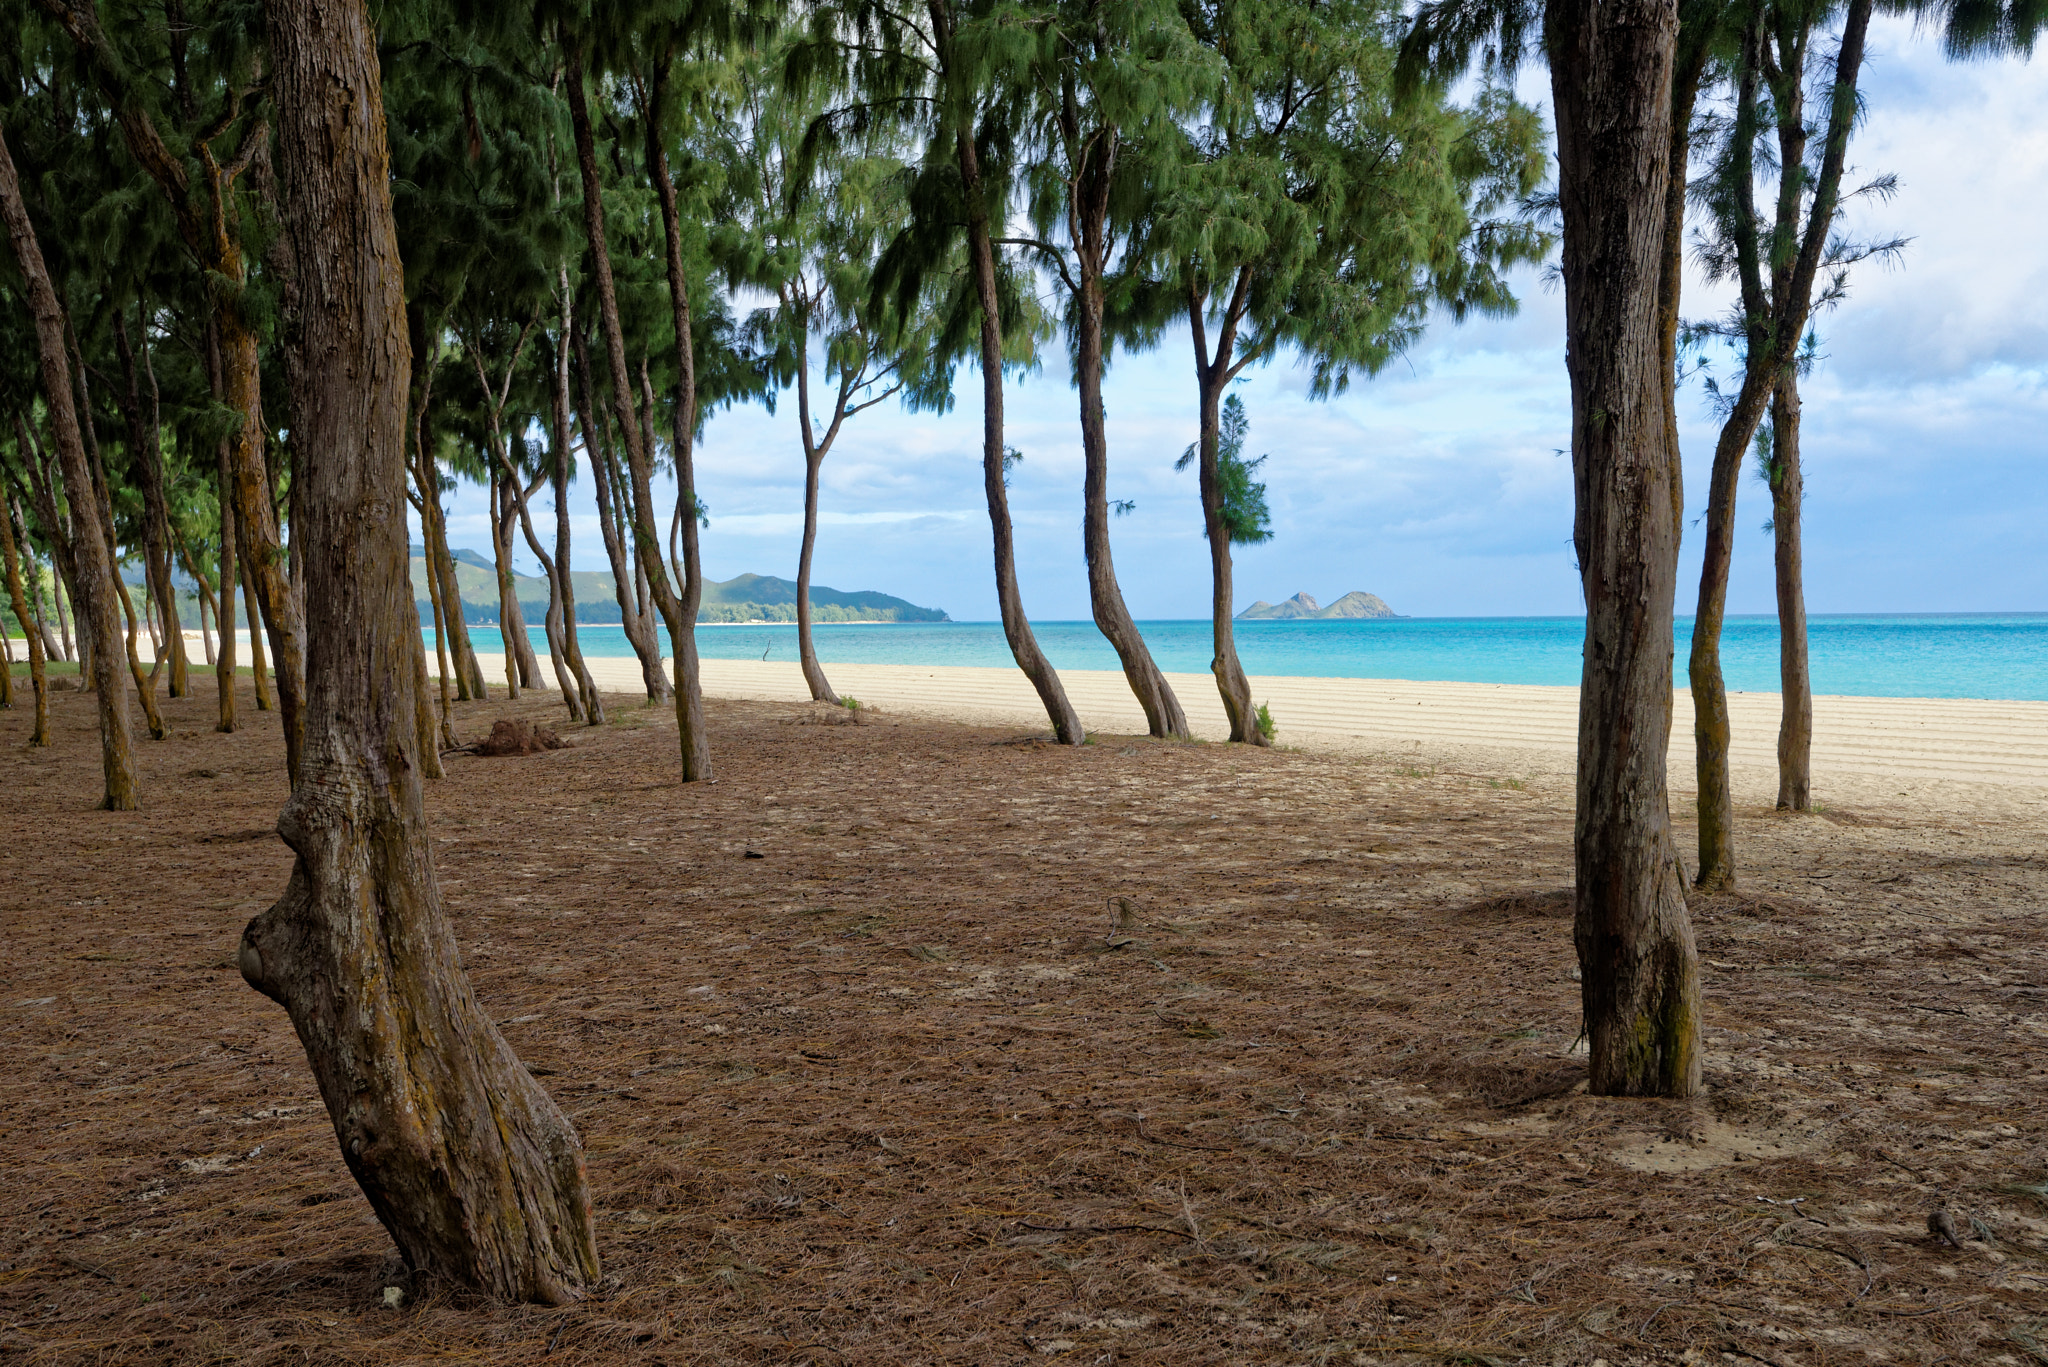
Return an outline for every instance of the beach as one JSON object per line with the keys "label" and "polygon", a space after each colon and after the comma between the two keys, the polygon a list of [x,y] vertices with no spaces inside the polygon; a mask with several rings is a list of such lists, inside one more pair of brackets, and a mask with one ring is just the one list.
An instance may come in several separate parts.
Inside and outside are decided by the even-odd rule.
{"label": "beach", "polygon": [[[1569,687],[1295,677],[1253,677],[1253,697],[1269,705],[1278,729],[1276,743],[1311,752],[1406,759],[1410,763],[1510,780],[1569,775],[1575,763],[1578,689]],[[1829,696],[1814,701],[1814,772],[1816,801],[1886,806],[1926,804],[2015,815],[2048,814],[2048,702]],[[838,664],[825,667],[836,691],[891,714],[1046,731],[1045,715],[1026,677],[1016,669]],[[1775,802],[1779,694],[1730,693],[1732,774],[1738,803],[1768,806]],[[705,659],[700,664],[707,698],[802,703],[809,693],[796,663]],[[1109,735],[1144,734],[1145,719],[1120,672],[1066,669],[1060,677],[1086,728]],[[1168,674],[1197,738],[1227,740],[1228,726],[1213,680],[1205,674]],[[1690,695],[1675,691],[1669,773],[1675,794],[1695,790]],[[593,678],[605,691],[638,692],[641,672],[633,659],[588,658]],[[503,657],[478,653],[494,691],[504,680]],[[541,674],[553,684],[544,655]]]}

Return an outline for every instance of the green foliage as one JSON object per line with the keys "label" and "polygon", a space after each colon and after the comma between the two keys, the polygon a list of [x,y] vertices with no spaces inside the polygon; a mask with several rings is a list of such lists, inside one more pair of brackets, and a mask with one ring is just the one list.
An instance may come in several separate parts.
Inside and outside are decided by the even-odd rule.
{"label": "green foliage", "polygon": [[[1250,422],[1240,398],[1233,393],[1223,401],[1217,457],[1217,478],[1222,497],[1221,519],[1232,544],[1260,544],[1273,539],[1264,483],[1254,481],[1253,476],[1269,457],[1264,455],[1247,462],[1242,453]],[[1175,463],[1175,470],[1184,471],[1199,458],[1199,443],[1193,443]]]}
{"label": "green foliage", "polygon": [[1267,703],[1263,702],[1256,707],[1254,714],[1254,721],[1260,735],[1269,742],[1276,736],[1277,728]]}

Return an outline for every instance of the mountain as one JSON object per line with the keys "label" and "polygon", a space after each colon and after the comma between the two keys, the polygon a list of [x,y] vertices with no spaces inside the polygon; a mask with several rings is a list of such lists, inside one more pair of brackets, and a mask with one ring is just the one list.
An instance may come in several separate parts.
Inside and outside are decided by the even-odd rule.
{"label": "mountain", "polygon": [[1352,620],[1390,618],[1398,616],[1384,601],[1375,595],[1361,591],[1352,591],[1326,607],[1321,607],[1315,598],[1303,591],[1277,605],[1261,600],[1238,614],[1237,620]]}
{"label": "mountain", "polygon": [[[780,577],[744,574],[727,581],[705,581],[700,623],[795,620],[796,584]],[[943,610],[921,607],[879,591],[841,591],[815,584],[810,588],[814,623],[950,621]],[[466,622],[495,625],[499,615],[499,594],[493,561],[472,549],[451,549]],[[611,575],[608,571],[571,571],[578,623],[600,624],[617,623],[621,618]],[[515,591],[530,626],[539,626],[544,618],[550,590],[544,577],[514,574]],[[423,621],[432,621],[423,546],[412,546],[411,578]]]}

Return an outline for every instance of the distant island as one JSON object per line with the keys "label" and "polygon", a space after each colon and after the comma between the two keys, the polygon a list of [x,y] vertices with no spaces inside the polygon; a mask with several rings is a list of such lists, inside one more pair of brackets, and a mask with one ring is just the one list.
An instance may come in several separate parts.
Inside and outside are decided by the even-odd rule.
{"label": "distant island", "polygon": [[1237,615],[1237,620],[1285,620],[1304,619],[1327,620],[1350,620],[1392,618],[1399,616],[1377,595],[1353,590],[1326,607],[1319,606],[1316,599],[1304,591],[1276,605],[1261,600]]}
{"label": "distant island", "polygon": [[[705,581],[699,623],[795,622],[796,584],[775,576],[744,574],[727,581]],[[917,606],[903,599],[875,591],[845,592],[813,583],[810,593],[814,623],[879,622],[945,622],[951,620],[943,610]],[[465,623],[495,626],[501,613],[494,561],[470,548],[452,550]],[[617,624],[622,618],[609,571],[571,571],[579,624]],[[529,627],[539,627],[544,621],[550,590],[544,577],[514,574],[515,592]],[[423,546],[411,546],[411,579],[422,622],[432,623]]]}

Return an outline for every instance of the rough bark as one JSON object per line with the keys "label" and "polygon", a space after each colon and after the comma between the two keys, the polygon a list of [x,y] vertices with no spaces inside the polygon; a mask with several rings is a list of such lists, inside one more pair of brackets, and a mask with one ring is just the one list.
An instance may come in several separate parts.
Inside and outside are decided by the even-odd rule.
{"label": "rough bark", "polygon": [[267,5],[288,231],[293,234],[307,302],[292,332],[306,386],[299,399],[304,485],[300,503],[311,631],[306,752],[278,829],[298,856],[284,896],[245,930],[239,962],[247,979],[289,1010],[333,1120],[343,1156],[409,1265],[497,1295],[559,1304],[578,1298],[600,1272],[583,1157],[574,1131],[504,1040],[465,979],[435,876],[418,775],[410,643],[419,626],[405,566],[405,392],[410,364],[375,43],[364,0],[271,0]]}
{"label": "rough bark", "polygon": [[[984,485],[993,536],[994,567],[1000,614],[1013,658],[1037,691],[1060,744],[1083,745],[1087,735],[1052,665],[1038,646],[1023,607],[1017,579],[1013,526],[1007,501],[1003,358],[1000,306],[992,235],[978,155],[969,127],[956,130],[955,150],[969,212],[968,245],[981,317],[979,337],[983,395],[983,457]],[[931,6],[935,25],[945,25],[942,5],[935,0]]]}
{"label": "rough bark", "polygon": [[26,638],[35,713],[33,729],[28,743],[30,747],[46,747],[50,742],[45,645],[37,613],[32,613],[21,573],[20,558],[12,525],[12,507],[0,508],[0,553],[4,553],[4,565],[10,604]]}
{"label": "rough bark", "polygon": [[39,366],[67,498],[78,514],[81,530],[72,540],[82,629],[91,632],[93,681],[97,691],[104,775],[103,809],[134,810],[138,800],[126,694],[119,681],[118,611],[112,590],[113,571],[103,539],[82,529],[93,519],[96,500],[73,398],[65,345],[66,321],[49,277],[21,193],[18,176],[4,135],[0,135],[0,209],[18,262],[35,328]]}
{"label": "rough bark", "polygon": [[[224,440],[217,445],[215,465],[216,496],[219,528],[216,626],[220,640],[215,662],[217,693],[217,732],[232,733],[239,727],[235,681],[237,654],[235,593],[240,580],[237,571],[237,518],[235,513],[233,477],[228,443]],[[215,322],[210,317],[206,325],[208,371],[215,398],[223,397],[220,357]],[[252,641],[256,631],[252,622]]]}
{"label": "rough bark", "polygon": [[1573,400],[1574,535],[1588,617],[1581,690],[1577,785],[1575,942],[1581,967],[1584,1022],[1590,1046],[1590,1090],[1596,1094],[1693,1096],[1700,1086],[1699,969],[1669,817],[1665,762],[1671,715],[1674,602],[1683,485],[1666,424],[1669,401],[1656,323],[1667,186],[1676,0],[1550,0],[1546,23],[1558,133],[1568,364]]}
{"label": "rough bark", "polygon": [[1773,471],[1772,483],[1775,581],[1780,630],[1781,680],[1781,726],[1777,749],[1779,769],[1778,808],[1805,812],[1811,808],[1812,694],[1809,667],[1801,537],[1803,490],[1800,444],[1800,403],[1796,370],[1783,375],[1772,399]]}

